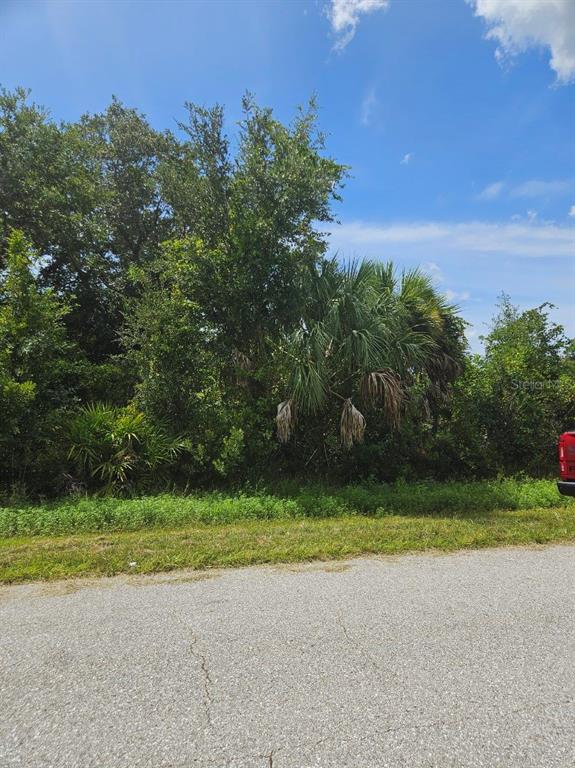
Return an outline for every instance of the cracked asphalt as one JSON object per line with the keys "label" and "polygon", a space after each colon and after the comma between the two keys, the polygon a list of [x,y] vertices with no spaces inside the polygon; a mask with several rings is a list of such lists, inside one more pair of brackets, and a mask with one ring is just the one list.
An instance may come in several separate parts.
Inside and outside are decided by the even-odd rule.
{"label": "cracked asphalt", "polygon": [[222,768],[441,768],[487,766],[560,768],[575,765],[575,546],[556,546],[360,559],[347,562],[131,577],[0,587],[0,768],[180,768],[198,766]]}

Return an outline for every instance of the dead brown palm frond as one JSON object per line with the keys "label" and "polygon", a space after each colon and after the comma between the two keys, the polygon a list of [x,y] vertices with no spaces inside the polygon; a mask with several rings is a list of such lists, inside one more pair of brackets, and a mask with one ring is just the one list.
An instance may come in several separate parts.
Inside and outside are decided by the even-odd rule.
{"label": "dead brown palm frond", "polygon": [[394,426],[398,426],[404,399],[404,391],[400,377],[390,369],[384,369],[365,374],[362,378],[360,384],[360,392],[363,402],[372,404],[377,402],[381,403],[388,421]]}
{"label": "dead brown palm frond", "polygon": [[248,386],[248,378],[247,374],[252,371],[253,367],[252,361],[248,355],[234,347],[232,351],[232,363],[236,370],[236,382],[239,386],[246,387]]}
{"label": "dead brown palm frond", "polygon": [[295,425],[296,417],[295,405],[291,399],[289,399],[278,404],[277,409],[276,421],[277,435],[279,442],[284,443],[288,443]]}
{"label": "dead brown palm frond", "polygon": [[351,449],[354,443],[359,443],[363,442],[366,423],[365,419],[359,410],[355,408],[351,401],[351,397],[344,401],[340,423],[340,432],[342,444],[348,449]]}
{"label": "dead brown palm frond", "polygon": [[425,418],[429,420],[432,415],[432,413],[429,396],[428,395],[424,395],[421,401],[421,404]]}
{"label": "dead brown palm frond", "polygon": [[235,366],[240,369],[244,371],[251,371],[253,367],[252,361],[249,356],[240,350],[234,348],[232,352],[232,361]]}

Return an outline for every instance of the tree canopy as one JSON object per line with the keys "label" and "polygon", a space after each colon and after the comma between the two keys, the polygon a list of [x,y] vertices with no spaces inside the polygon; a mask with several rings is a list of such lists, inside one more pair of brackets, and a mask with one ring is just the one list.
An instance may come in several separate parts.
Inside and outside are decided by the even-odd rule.
{"label": "tree canopy", "polygon": [[185,118],[171,130],[156,130],[140,112],[114,99],[102,113],[83,115],[78,121],[58,123],[22,89],[0,91],[0,486],[3,492],[57,493],[70,487],[131,489],[169,482],[184,487],[284,473],[395,477],[493,474],[500,471],[549,471],[553,438],[575,418],[573,343],[549,320],[547,304],[520,314],[505,298],[480,358],[467,354],[464,321],[427,276],[418,270],[401,271],[383,260],[346,263],[328,257],[326,226],[335,222],[334,205],[340,198],[348,169],[328,155],[313,99],[286,125],[246,94],[238,126],[228,125],[223,108],[185,104]]}

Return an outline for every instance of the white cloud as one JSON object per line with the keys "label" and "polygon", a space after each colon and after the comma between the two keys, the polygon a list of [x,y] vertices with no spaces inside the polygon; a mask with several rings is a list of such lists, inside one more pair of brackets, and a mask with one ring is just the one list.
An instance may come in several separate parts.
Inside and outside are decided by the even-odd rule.
{"label": "white cloud", "polygon": [[563,194],[573,190],[573,182],[569,180],[550,180],[548,181],[536,179],[531,179],[510,189],[510,197],[536,198],[541,197],[548,197]]}
{"label": "white cloud", "polygon": [[478,196],[478,199],[483,200],[494,200],[500,196],[504,188],[504,182],[500,181],[497,181],[485,187]]}
{"label": "white cloud", "polygon": [[575,205],[572,205],[569,211],[568,215],[573,218],[575,218]]}
{"label": "white cloud", "polygon": [[468,301],[471,298],[471,294],[467,291],[459,292],[448,289],[443,292],[444,296],[448,302]]}
{"label": "white cloud", "polygon": [[330,239],[333,248],[347,257],[354,254],[373,256],[381,249],[408,250],[415,255],[429,247],[438,251],[472,255],[482,254],[527,257],[575,257],[575,227],[545,223],[498,223],[475,221],[458,223],[444,222],[422,222],[387,224],[373,224],[359,221],[341,225],[334,230]]}
{"label": "white cloud", "polygon": [[325,10],[330,21],[332,29],[336,36],[336,41],[334,47],[336,51],[342,51],[350,42],[354,36],[361,16],[380,10],[384,10],[388,7],[389,0],[331,0],[329,7]]}
{"label": "white cloud", "polygon": [[526,222],[530,224],[535,223],[545,225],[554,225],[556,222],[552,219],[540,219],[538,211],[531,209],[527,209],[524,214],[515,213],[510,217],[511,221],[518,222]]}
{"label": "white cloud", "polygon": [[414,153],[406,153],[403,157],[401,161],[402,166],[403,165],[408,165],[414,157]]}
{"label": "white cloud", "polygon": [[575,81],[575,0],[466,0],[474,9],[477,16],[482,17],[488,26],[487,38],[497,41],[496,57],[500,61],[505,61],[533,46],[549,48],[551,54],[550,66],[555,72],[559,83],[567,83]]}
{"label": "white cloud", "polygon": [[507,184],[502,181],[496,181],[486,186],[478,195],[477,199],[485,201],[495,200],[501,198],[504,194],[510,198],[548,198],[566,194],[572,192],[575,186],[573,181],[568,179],[545,180],[539,179],[532,179],[521,183],[513,185]]}
{"label": "white cloud", "polygon": [[440,267],[437,263],[433,262],[428,262],[423,264],[423,269],[430,274],[435,283],[440,283],[444,282],[444,277],[442,271]]}
{"label": "white cloud", "polygon": [[[475,221],[455,222],[445,221],[383,222],[350,221],[338,226],[333,225],[329,241],[329,251],[343,261],[366,258],[376,261],[393,261],[399,271],[421,266],[424,271],[432,276],[438,289],[452,301],[460,306],[462,316],[480,334],[496,310],[497,297],[504,291],[510,294],[523,309],[538,305],[547,300],[559,307],[553,317],[565,326],[569,335],[575,337],[575,321],[572,310],[572,283],[564,278],[575,259],[575,220],[563,225],[542,221],[529,222],[524,218],[519,222],[503,222]],[[480,346],[478,342],[472,346],[479,351]]]}

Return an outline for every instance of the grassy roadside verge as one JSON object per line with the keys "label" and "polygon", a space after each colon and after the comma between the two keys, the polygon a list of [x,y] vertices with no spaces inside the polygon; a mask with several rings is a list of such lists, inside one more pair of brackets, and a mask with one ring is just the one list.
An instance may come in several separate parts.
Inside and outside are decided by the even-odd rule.
{"label": "grassy roadside verge", "polygon": [[201,493],[185,496],[167,494],[137,498],[73,498],[37,505],[25,504],[0,507],[0,537],[61,535],[94,532],[133,531],[155,528],[173,528],[201,524],[219,525],[251,520],[289,520],[338,517],[354,515],[381,517],[392,515],[428,515],[457,516],[506,510],[575,508],[572,500],[559,495],[554,481],[525,479],[504,479],[493,481],[395,484],[389,485],[366,483],[336,487],[319,484],[278,483],[271,488],[239,493]]}
{"label": "grassy roadside verge", "polygon": [[85,533],[69,536],[22,536],[0,539],[0,583],[85,576],[159,572],[185,567],[198,568],[236,566],[264,563],[299,562],[315,559],[328,560],[370,553],[390,554],[431,549],[447,551],[495,546],[538,544],[575,540],[575,510],[571,507],[560,506],[555,508],[537,508],[422,516],[389,514],[379,517],[351,515],[314,519],[244,520],[218,525],[202,523],[172,529],[146,529],[133,532]]}

